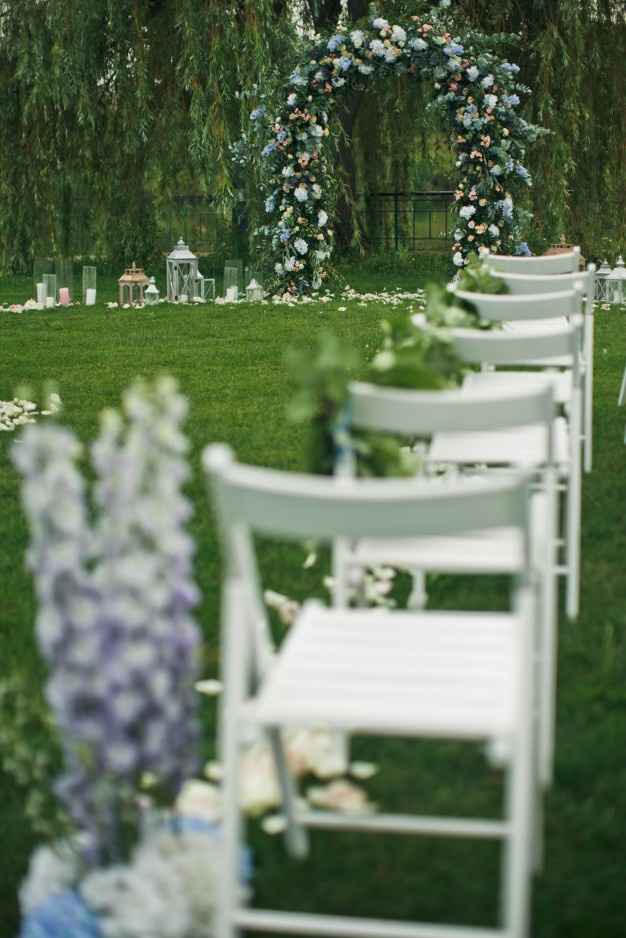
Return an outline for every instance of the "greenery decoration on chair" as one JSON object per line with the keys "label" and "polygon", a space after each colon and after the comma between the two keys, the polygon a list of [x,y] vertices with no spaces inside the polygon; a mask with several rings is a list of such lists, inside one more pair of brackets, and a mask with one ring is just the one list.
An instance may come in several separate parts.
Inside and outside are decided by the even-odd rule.
{"label": "greenery decoration on chair", "polygon": [[330,133],[330,117],[337,95],[360,89],[369,78],[405,74],[434,82],[435,104],[449,125],[459,175],[455,195],[458,217],[452,256],[457,268],[465,265],[469,256],[482,250],[514,253],[528,250],[520,235],[529,215],[513,203],[512,190],[516,183],[531,185],[530,175],[524,164],[526,147],[544,131],[519,116],[520,95],[530,90],[518,82],[519,67],[486,50],[487,38],[471,35],[467,49],[451,31],[454,27],[443,10],[433,10],[426,18],[412,16],[401,26],[376,15],[356,28],[340,30],[307,50],[306,60],[293,70],[286,84],[284,101],[278,112],[271,115],[263,105],[251,113],[251,118],[269,139],[261,153],[267,164],[265,174],[265,209],[271,220],[260,230],[269,241],[274,262],[275,290],[299,295],[318,288],[326,276],[333,245],[333,230],[328,197],[332,173],[323,146]]}
{"label": "greenery decoration on chair", "polygon": [[396,436],[350,430],[347,408],[349,382],[357,378],[388,387],[434,390],[458,386],[464,373],[464,367],[453,351],[451,343],[442,331],[428,326],[415,326],[405,312],[381,322],[383,337],[381,347],[371,362],[364,366],[357,352],[350,343],[327,331],[319,335],[316,350],[290,348],[287,353],[287,363],[295,390],[287,409],[290,421],[306,426],[308,432],[306,462],[307,470],[317,474],[332,475],[343,452],[349,451],[355,455],[357,473],[361,476],[392,476],[413,475],[416,469],[415,461]]}

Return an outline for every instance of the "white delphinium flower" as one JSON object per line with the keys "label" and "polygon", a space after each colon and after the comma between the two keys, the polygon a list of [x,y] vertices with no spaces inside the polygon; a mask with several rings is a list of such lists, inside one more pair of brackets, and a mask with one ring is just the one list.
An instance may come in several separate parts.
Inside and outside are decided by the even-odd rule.
{"label": "white delphinium flower", "polygon": [[78,877],[80,864],[78,851],[75,844],[65,841],[61,841],[53,845],[38,847],[31,856],[27,875],[19,890],[20,909],[24,918],[34,911],[53,895],[60,895],[73,885]]}
{"label": "white delphinium flower", "polygon": [[178,938],[189,933],[193,925],[190,904],[187,898],[185,886],[174,873],[171,863],[157,851],[148,845],[139,851],[131,866],[115,866],[92,872],[82,881],[80,889],[82,897],[93,912],[97,914],[102,932],[106,938]]}

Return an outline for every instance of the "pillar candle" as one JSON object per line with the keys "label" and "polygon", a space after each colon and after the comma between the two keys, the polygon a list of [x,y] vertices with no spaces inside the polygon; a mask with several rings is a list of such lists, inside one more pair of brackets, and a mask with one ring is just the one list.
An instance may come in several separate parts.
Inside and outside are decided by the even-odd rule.
{"label": "pillar candle", "polygon": [[36,284],[37,302],[42,307],[46,306],[46,289],[45,284],[42,282]]}
{"label": "pillar candle", "polygon": [[236,302],[238,299],[238,290],[237,286],[232,286],[227,288],[226,293],[226,299],[229,301]]}
{"label": "pillar candle", "polygon": [[55,301],[54,297],[48,296],[46,299],[46,307],[49,308],[53,308],[55,305]]}
{"label": "pillar candle", "polygon": [[65,287],[61,287],[59,290],[59,301],[60,305],[66,306],[70,304],[70,297],[69,288]]}
{"label": "pillar candle", "polygon": [[86,291],[85,302],[87,306],[95,305],[96,301],[96,288],[87,288]]}

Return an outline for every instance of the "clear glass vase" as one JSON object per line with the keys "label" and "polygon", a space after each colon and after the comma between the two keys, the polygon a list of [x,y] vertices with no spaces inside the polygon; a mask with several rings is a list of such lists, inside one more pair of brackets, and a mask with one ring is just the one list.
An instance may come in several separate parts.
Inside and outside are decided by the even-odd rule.
{"label": "clear glass vase", "polygon": [[83,304],[89,306],[95,305],[97,293],[97,268],[94,266],[83,266],[82,273],[82,292]]}

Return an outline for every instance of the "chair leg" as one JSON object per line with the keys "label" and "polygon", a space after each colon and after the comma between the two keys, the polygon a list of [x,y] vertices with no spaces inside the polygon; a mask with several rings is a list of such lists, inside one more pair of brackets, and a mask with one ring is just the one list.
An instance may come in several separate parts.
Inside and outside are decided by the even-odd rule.
{"label": "chair leg", "polygon": [[548,787],[552,784],[553,774],[555,724],[556,716],[558,625],[557,577],[556,568],[557,556],[555,535],[558,529],[557,512],[557,500],[552,489],[550,501],[548,524],[554,535],[547,538],[548,555],[545,559],[540,585],[540,599],[539,620],[541,624],[539,652],[541,665],[540,677],[539,746],[539,777],[542,787]]}
{"label": "chair leg", "polygon": [[583,419],[584,428],[583,443],[583,453],[585,472],[591,472],[593,465],[593,365],[592,365],[588,368],[585,378],[585,398],[584,405],[585,411]]}
{"label": "chair leg", "polygon": [[580,575],[580,534],[581,512],[581,500],[580,479],[578,471],[572,466],[567,494],[566,541],[567,576],[566,581],[566,614],[569,620],[574,620],[578,617],[579,609]]}
{"label": "chair leg", "polygon": [[285,837],[285,846],[290,856],[299,859],[306,857],[308,853],[308,834],[306,828],[298,822],[296,814],[296,791],[292,776],[289,770],[280,729],[273,726],[269,731],[269,737],[281,791],[283,812],[286,822]]}
{"label": "chair leg", "polygon": [[423,570],[417,569],[411,569],[412,583],[412,588],[407,605],[410,610],[424,610],[427,603],[426,578],[426,574]]}
{"label": "chair leg", "polygon": [[241,932],[233,922],[234,915],[239,903],[242,830],[239,791],[239,741],[236,726],[229,726],[224,733],[224,769],[225,775],[222,828],[223,832],[222,861],[219,873],[216,916],[215,938],[239,938]]}
{"label": "chair leg", "polygon": [[624,369],[620,390],[618,397],[618,406],[622,406],[626,399],[626,366]]}
{"label": "chair leg", "polygon": [[[504,862],[502,886],[502,925],[509,938],[528,938],[529,931],[531,888],[531,876],[535,859],[532,855],[532,848],[538,839],[533,835],[534,825],[532,805],[535,782],[532,764],[532,733],[528,726],[526,731],[519,735],[515,742],[515,750],[507,774],[507,813],[511,831],[504,848]],[[526,722],[530,722],[533,715],[529,713]]]}

